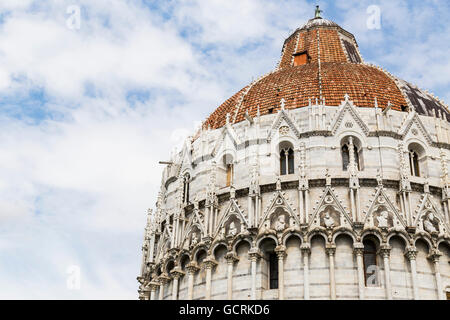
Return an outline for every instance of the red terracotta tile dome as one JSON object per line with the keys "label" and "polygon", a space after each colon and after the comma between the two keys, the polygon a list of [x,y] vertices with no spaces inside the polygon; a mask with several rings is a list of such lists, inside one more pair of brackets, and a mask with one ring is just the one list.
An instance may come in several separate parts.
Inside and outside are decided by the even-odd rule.
{"label": "red terracotta tile dome", "polygon": [[374,107],[376,99],[379,107],[384,108],[391,103],[394,110],[405,111],[413,109],[420,114],[431,116],[440,115],[450,121],[450,115],[447,108],[440,100],[410,84],[397,78],[380,68],[364,63],[354,36],[333,22],[316,16],[294,32],[284,43],[281,58],[276,70],[246,86],[218,107],[208,118],[204,124],[204,128],[216,129],[225,125],[228,113],[230,123],[237,123],[244,120],[246,111],[252,117],[256,116],[259,108],[260,115],[264,115],[277,112],[280,107],[280,100],[285,99],[285,108],[290,109],[305,107],[318,101],[328,106],[339,106],[347,93],[356,106],[366,108]]}

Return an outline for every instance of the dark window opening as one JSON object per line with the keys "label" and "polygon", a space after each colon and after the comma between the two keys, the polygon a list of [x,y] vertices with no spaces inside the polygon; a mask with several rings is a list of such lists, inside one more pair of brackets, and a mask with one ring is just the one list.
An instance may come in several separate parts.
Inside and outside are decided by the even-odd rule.
{"label": "dark window opening", "polygon": [[185,204],[189,203],[189,193],[190,185],[189,187],[190,180],[190,176],[191,175],[187,174],[184,176],[183,189],[183,203],[185,203]]}
{"label": "dark window opening", "polygon": [[[349,149],[347,145],[344,145],[341,150],[342,155],[342,159],[343,171],[347,171],[350,159],[350,154]],[[360,157],[361,149],[359,152],[356,147],[357,146],[353,146],[353,149],[355,161],[357,168],[358,171],[360,171]]]}
{"label": "dark window opening", "polygon": [[287,149],[282,149],[280,152],[280,175],[293,174],[294,172],[294,152],[291,147]]}
{"label": "dark window opening", "polygon": [[227,187],[231,185],[233,181],[233,164],[228,164],[227,166],[227,170],[226,185]]}
{"label": "dark window opening", "polygon": [[418,155],[415,151],[411,150],[410,150],[409,154],[410,160],[410,167],[411,175],[414,176],[420,177],[420,172]]}
{"label": "dark window opening", "polygon": [[377,269],[377,257],[376,246],[373,241],[367,240],[363,242],[364,246],[363,259],[364,265],[364,269],[365,283],[366,287],[375,287],[379,286],[378,276]]}
{"label": "dark window opening", "polygon": [[272,114],[273,112],[273,108],[269,108],[268,111],[269,114]]}
{"label": "dark window opening", "polygon": [[274,253],[269,253],[269,288],[272,289],[278,289],[278,262],[277,255]]}
{"label": "dark window opening", "polygon": [[401,105],[401,111],[406,112],[408,112],[408,107],[404,105]]}

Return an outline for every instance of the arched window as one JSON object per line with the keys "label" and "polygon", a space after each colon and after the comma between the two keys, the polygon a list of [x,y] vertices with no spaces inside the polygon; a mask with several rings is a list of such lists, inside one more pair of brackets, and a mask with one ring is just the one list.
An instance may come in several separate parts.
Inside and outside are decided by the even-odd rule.
{"label": "arched window", "polygon": [[277,256],[275,252],[271,252],[268,256],[269,256],[269,288],[272,289],[278,289],[278,260]]}
{"label": "arched window", "polygon": [[[353,153],[356,165],[358,171],[361,171],[362,165],[362,148],[357,147],[359,143],[358,143],[354,137],[350,137],[346,143],[343,144],[341,148],[342,159],[342,163],[343,171],[347,171],[350,161],[350,148],[354,149],[353,150]],[[351,142],[350,144],[350,139],[351,138]]]}
{"label": "arched window", "polygon": [[281,149],[280,154],[280,175],[293,174],[294,172],[294,152],[292,148],[284,148],[286,149]]}
{"label": "arched window", "polygon": [[189,203],[189,191],[190,185],[189,187],[190,181],[190,175],[187,173],[186,173],[183,178],[184,179],[183,184],[183,203],[185,204]]}
{"label": "arched window", "polygon": [[364,263],[364,267],[365,283],[366,287],[374,287],[379,286],[379,283],[377,267],[377,252],[375,243],[371,240],[366,240],[363,242],[364,246],[363,259]]}
{"label": "arched window", "polygon": [[349,150],[347,145],[343,145],[341,150],[342,152],[342,157],[343,171],[347,171],[349,162]]}
{"label": "arched window", "polygon": [[418,153],[414,150],[410,149],[412,150],[409,150],[409,155],[410,165],[411,175],[414,176],[420,177],[419,158]]}
{"label": "arched window", "polygon": [[231,185],[233,182],[233,173],[234,169],[233,164],[227,164],[226,167],[226,185],[227,187]]}

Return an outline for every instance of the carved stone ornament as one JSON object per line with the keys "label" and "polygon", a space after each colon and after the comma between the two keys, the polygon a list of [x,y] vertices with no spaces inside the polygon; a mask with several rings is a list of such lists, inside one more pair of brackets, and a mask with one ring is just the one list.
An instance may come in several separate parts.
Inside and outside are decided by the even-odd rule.
{"label": "carved stone ornament", "polygon": [[290,128],[287,126],[281,126],[279,129],[279,131],[280,135],[285,136],[289,134]]}

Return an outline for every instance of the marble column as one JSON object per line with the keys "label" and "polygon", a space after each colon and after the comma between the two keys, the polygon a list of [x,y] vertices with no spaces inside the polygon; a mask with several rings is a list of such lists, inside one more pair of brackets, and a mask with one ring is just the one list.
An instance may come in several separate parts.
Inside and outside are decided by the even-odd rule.
{"label": "marble column", "polygon": [[172,296],[172,300],[177,300],[178,298],[178,289],[179,279],[185,274],[181,269],[177,268],[176,268],[170,272],[173,278]]}
{"label": "marble column", "polygon": [[239,259],[237,255],[233,252],[228,252],[225,257],[225,258],[227,262],[227,300],[232,300],[233,282],[233,271],[234,263],[238,261]]}
{"label": "marble column", "polygon": [[251,282],[251,300],[256,300],[256,281],[257,261],[261,258],[261,254],[257,248],[251,248],[248,255],[251,262],[251,277],[252,275]]}
{"label": "marble column", "polygon": [[302,253],[303,262],[304,282],[304,297],[305,301],[310,299],[309,288],[309,256],[311,251],[309,243],[303,243],[300,248]]}
{"label": "marble column", "polygon": [[439,263],[440,257],[442,254],[440,251],[435,249],[431,253],[428,258],[433,262],[436,281],[437,291],[439,300],[446,300],[446,296],[444,294],[443,286],[440,271],[440,267]]}
{"label": "marble column", "polygon": [[205,300],[211,300],[211,286],[212,274],[212,270],[217,264],[213,257],[209,257],[203,261],[204,264],[206,272]]}
{"label": "marble column", "polygon": [[364,247],[363,243],[358,242],[353,244],[354,253],[356,257],[357,267],[358,281],[358,285],[359,299],[364,301],[365,297],[365,285],[364,270],[364,266],[363,257]]}
{"label": "marble column", "polygon": [[284,300],[284,259],[286,256],[286,247],[282,245],[275,247],[275,253],[277,254],[278,260],[278,284],[279,300]]}
{"label": "marble column", "polygon": [[391,248],[389,245],[385,244],[380,246],[380,251],[382,258],[383,256],[384,267],[385,281],[386,299],[388,300],[392,300],[392,290],[390,276],[390,254]]}
{"label": "marble column", "polygon": [[194,278],[195,273],[197,273],[200,269],[196,263],[194,262],[192,262],[187,265],[188,277],[188,300],[192,300],[193,298]]}
{"label": "marble column", "polygon": [[163,274],[159,276],[160,287],[159,296],[159,300],[164,300],[164,288],[165,284],[169,282],[170,281],[170,277],[166,274]]}
{"label": "marble column", "polygon": [[412,278],[413,294],[415,300],[420,300],[418,287],[417,272],[416,261],[417,253],[417,249],[413,246],[407,246],[405,254],[408,259],[410,263],[411,275]]}
{"label": "marble column", "polygon": [[156,300],[156,291],[159,286],[159,283],[153,281],[149,283],[150,291],[150,300]]}
{"label": "marble column", "polygon": [[329,267],[330,287],[330,299],[332,300],[336,300],[336,290],[335,273],[334,256],[335,258],[336,245],[334,244],[327,244],[326,248],[326,252],[329,258]]}

